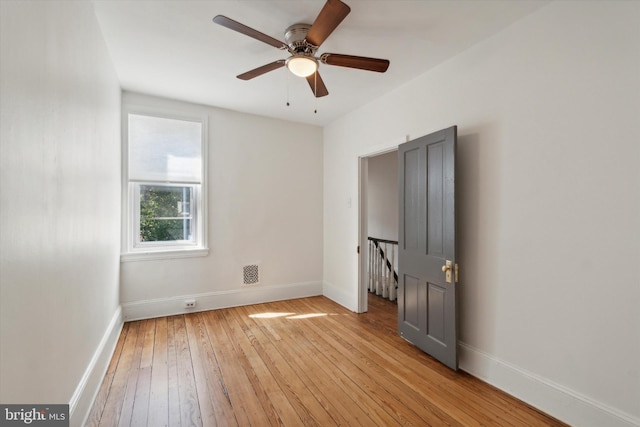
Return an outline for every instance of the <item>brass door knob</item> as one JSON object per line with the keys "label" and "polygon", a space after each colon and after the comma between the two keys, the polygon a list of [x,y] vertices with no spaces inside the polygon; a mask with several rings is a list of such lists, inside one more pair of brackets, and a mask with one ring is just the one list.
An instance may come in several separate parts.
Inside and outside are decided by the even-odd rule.
{"label": "brass door knob", "polygon": [[446,272],[451,270],[451,265],[443,265],[442,268],[442,272]]}

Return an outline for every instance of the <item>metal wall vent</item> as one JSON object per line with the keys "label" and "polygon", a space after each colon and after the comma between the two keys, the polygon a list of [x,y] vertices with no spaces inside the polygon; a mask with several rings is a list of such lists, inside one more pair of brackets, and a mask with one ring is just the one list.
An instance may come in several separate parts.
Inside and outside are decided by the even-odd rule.
{"label": "metal wall vent", "polygon": [[255,285],[260,283],[259,274],[259,264],[250,264],[252,265],[247,265],[243,267],[243,284],[248,285]]}

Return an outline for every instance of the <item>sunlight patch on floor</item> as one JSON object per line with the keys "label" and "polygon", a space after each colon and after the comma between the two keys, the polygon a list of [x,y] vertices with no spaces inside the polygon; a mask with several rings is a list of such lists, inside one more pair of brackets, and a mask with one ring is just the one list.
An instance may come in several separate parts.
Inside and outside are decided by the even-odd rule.
{"label": "sunlight patch on floor", "polygon": [[276,312],[266,312],[264,313],[252,314],[248,317],[255,318],[261,318],[265,319],[272,318],[285,317],[294,315],[297,313]]}
{"label": "sunlight patch on floor", "polygon": [[266,312],[262,313],[252,314],[248,316],[251,318],[269,319],[272,318],[286,317],[288,319],[303,319],[319,317],[327,316],[330,314],[324,313],[313,313],[299,314],[291,312]]}
{"label": "sunlight patch on floor", "polygon": [[327,316],[327,313],[310,313],[306,314],[301,314],[287,317],[287,319],[302,319],[318,317]]}

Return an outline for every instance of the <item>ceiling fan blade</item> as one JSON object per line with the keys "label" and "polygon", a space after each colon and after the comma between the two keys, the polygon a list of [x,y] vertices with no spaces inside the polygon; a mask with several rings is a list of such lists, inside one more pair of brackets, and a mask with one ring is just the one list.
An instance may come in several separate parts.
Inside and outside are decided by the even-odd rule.
{"label": "ceiling fan blade", "polygon": [[326,53],[321,56],[321,62],[330,65],[346,67],[384,73],[388,68],[390,63],[389,60],[356,56],[328,53]]}
{"label": "ceiling fan blade", "polygon": [[285,43],[240,23],[222,15],[218,15],[213,18],[213,22],[220,25],[268,44],[280,49],[286,49],[287,47]]}
{"label": "ceiling fan blade", "polygon": [[329,93],[319,73],[320,72],[315,71],[317,72],[305,78],[309,84],[312,91],[316,97],[322,97],[328,95]]}
{"label": "ceiling fan blade", "polygon": [[249,80],[262,75],[268,72],[275,70],[284,66],[285,64],[285,60],[279,60],[274,62],[273,62],[254,69],[244,73],[237,76],[238,79]]}
{"label": "ceiling fan blade", "polygon": [[350,12],[351,8],[340,0],[328,0],[325,4],[309,30],[306,37],[306,41],[314,46],[319,47],[336,28]]}

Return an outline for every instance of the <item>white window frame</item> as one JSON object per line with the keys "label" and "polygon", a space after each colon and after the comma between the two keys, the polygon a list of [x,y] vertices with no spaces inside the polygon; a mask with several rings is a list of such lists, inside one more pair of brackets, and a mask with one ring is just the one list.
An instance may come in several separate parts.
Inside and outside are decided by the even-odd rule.
{"label": "white window frame", "polygon": [[[122,245],[121,262],[131,261],[195,257],[208,256],[207,235],[207,185],[207,148],[208,122],[206,114],[195,112],[183,112],[138,105],[124,105],[122,111],[122,210]],[[129,131],[129,119],[130,114],[170,119],[189,121],[201,123],[202,127],[201,148],[201,160],[202,176],[200,184],[162,181],[129,181],[129,143],[128,139]],[[192,241],[139,242],[137,237],[140,231],[139,194],[140,185],[189,186],[193,188],[193,219],[192,225],[195,236]]]}

